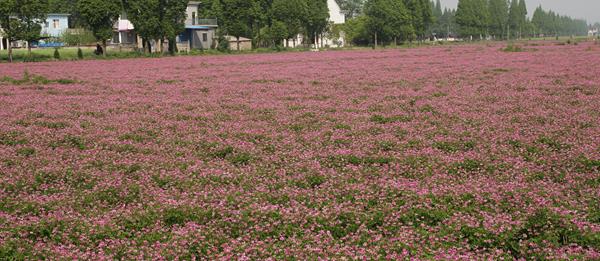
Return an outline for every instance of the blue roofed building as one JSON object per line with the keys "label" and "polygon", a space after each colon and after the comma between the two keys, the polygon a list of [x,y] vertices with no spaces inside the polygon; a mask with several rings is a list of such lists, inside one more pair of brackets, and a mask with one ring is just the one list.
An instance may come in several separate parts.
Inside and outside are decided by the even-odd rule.
{"label": "blue roofed building", "polygon": [[189,1],[186,12],[187,14],[187,18],[185,22],[185,31],[179,35],[177,41],[179,50],[200,49],[210,49],[215,48],[216,42],[216,30],[218,27],[218,23],[217,19],[208,19],[199,17],[199,10],[200,2],[196,1]]}

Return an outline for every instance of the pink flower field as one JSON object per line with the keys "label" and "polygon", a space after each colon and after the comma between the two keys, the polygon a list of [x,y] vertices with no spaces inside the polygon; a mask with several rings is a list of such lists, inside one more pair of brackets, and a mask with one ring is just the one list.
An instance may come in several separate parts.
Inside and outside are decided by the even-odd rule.
{"label": "pink flower field", "polygon": [[569,45],[541,42],[524,46],[522,52],[503,52],[504,43],[445,46],[377,51],[336,51],[249,55],[205,56],[95,61],[0,64],[0,259],[164,259],[168,260],[351,259],[600,259],[600,46],[590,42]]}

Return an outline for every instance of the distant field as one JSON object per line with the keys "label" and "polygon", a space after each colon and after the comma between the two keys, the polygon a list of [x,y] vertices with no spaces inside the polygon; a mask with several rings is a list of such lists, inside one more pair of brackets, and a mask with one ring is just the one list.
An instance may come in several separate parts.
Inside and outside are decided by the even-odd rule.
{"label": "distant field", "polygon": [[309,52],[224,56],[188,56],[163,58],[0,64],[0,259],[145,259],[260,260],[269,258],[306,260],[329,259],[455,259],[468,260],[531,259],[600,260],[600,45],[589,42],[569,44],[544,41],[524,43],[508,48],[505,42],[406,49]]}

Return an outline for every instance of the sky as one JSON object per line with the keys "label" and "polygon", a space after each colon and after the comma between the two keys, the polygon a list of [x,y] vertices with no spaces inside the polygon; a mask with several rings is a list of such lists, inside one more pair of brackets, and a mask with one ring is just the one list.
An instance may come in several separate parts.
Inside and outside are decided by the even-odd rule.
{"label": "sky", "polygon": [[[546,10],[550,9],[562,15],[567,15],[576,18],[586,19],[589,23],[600,22],[600,0],[526,0],[529,16],[531,16],[536,8],[541,4],[544,9]],[[441,0],[443,6],[454,8],[456,8],[458,0]]]}

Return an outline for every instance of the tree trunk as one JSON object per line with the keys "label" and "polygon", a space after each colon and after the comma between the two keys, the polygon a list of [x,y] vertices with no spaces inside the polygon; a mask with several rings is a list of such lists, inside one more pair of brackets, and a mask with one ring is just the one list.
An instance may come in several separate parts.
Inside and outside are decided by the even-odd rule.
{"label": "tree trunk", "polygon": [[31,44],[30,40],[29,42],[28,40],[27,42],[28,56],[30,60],[32,59]]}
{"label": "tree trunk", "polygon": [[169,52],[171,55],[175,55],[176,52],[178,52],[177,48],[176,39],[169,39]]}
{"label": "tree trunk", "polygon": [[9,39],[7,39],[8,47],[8,58],[9,62],[11,62],[12,64],[13,60],[12,43],[13,42]]}
{"label": "tree trunk", "polygon": [[107,41],[103,39],[102,42],[103,53],[103,57],[106,57],[107,50],[106,46],[107,48]]}
{"label": "tree trunk", "polygon": [[378,46],[378,36],[377,32],[375,32],[374,37],[374,47],[377,48]]}
{"label": "tree trunk", "polygon": [[240,49],[240,37],[238,36],[236,38],[237,50],[239,53]]}

